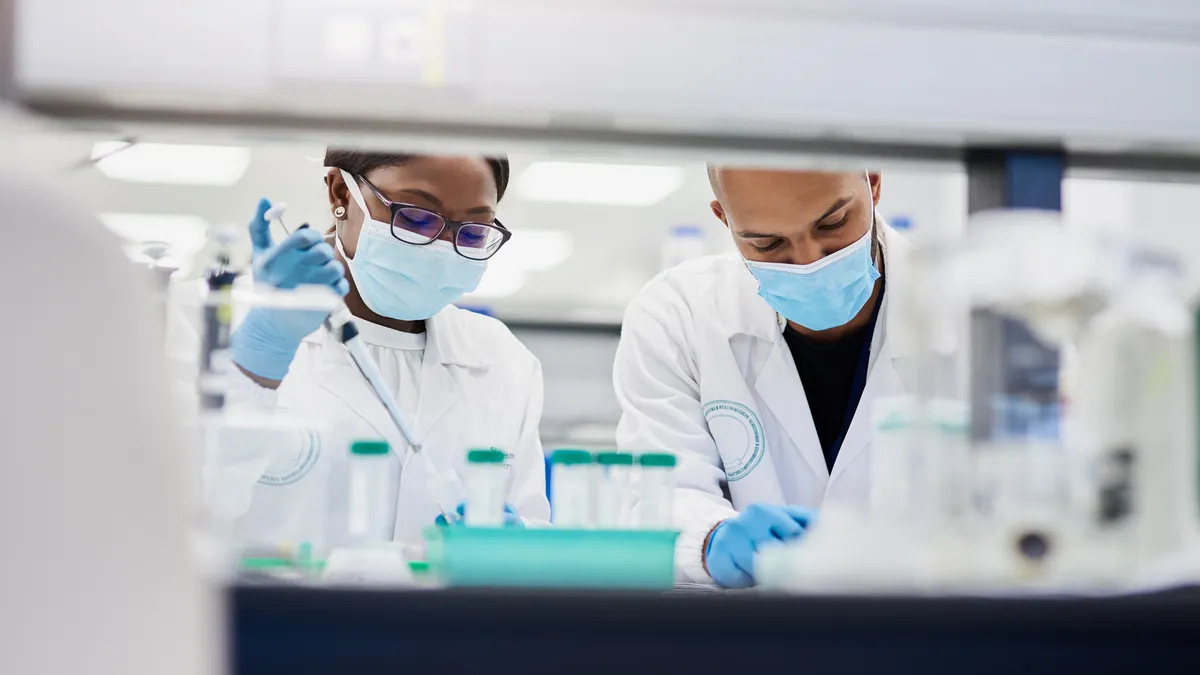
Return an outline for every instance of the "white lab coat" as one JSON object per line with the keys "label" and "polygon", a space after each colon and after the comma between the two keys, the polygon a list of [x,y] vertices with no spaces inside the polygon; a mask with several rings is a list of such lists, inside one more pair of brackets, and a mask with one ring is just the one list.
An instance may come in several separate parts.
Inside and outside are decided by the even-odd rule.
{"label": "white lab coat", "polygon": [[712,582],[702,563],[702,545],[712,527],[754,502],[819,507],[831,500],[866,501],[869,489],[872,403],[877,399],[907,392],[900,376],[908,350],[888,330],[895,318],[894,281],[902,278],[906,243],[887,224],[882,224],[884,263],[888,284],[871,344],[868,377],[861,398],[831,473],[827,469],[804,390],[776,313],[757,294],[758,284],[736,253],[702,258],[666,271],[650,282],[627,308],[614,368],[615,389],[623,412],[617,431],[617,445],[627,451],[666,450],[678,454],[674,508],[676,526],[681,530],[676,559],[681,579],[693,582]]}
{"label": "white lab coat", "polygon": [[[221,516],[233,520],[236,540],[257,543],[310,542],[321,551],[346,542],[348,447],[354,440],[384,438],[397,450],[407,447],[343,347],[322,328],[304,340],[279,390],[262,389],[240,374],[226,407],[233,417],[278,410],[306,424],[283,431],[227,430],[208,452],[205,475],[209,506]],[[467,449],[495,446],[510,454],[508,500],[528,522],[548,522],[543,453],[538,433],[543,401],[541,364],[500,321],[450,306],[426,322],[428,336],[421,366],[420,395],[412,425],[418,442],[437,467],[454,469],[465,480]],[[395,541],[421,542],[423,528],[432,524],[440,511],[426,488],[426,473],[421,463],[405,452],[396,508]]]}

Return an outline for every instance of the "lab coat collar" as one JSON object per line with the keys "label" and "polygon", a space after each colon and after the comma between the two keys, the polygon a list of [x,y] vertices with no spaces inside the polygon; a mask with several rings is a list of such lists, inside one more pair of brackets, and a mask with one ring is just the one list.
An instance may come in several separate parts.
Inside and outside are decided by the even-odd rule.
{"label": "lab coat collar", "polygon": [[[426,322],[427,338],[421,373],[420,395],[414,420],[410,421],[418,443],[423,443],[434,427],[457,401],[462,388],[460,381],[463,373],[446,365],[485,370],[489,364],[484,360],[486,345],[474,348],[463,310],[448,306]],[[395,447],[406,447],[383,407],[375,398],[366,382],[354,371],[347,353],[327,331],[319,330],[305,339],[322,343],[325,347],[324,371],[319,378],[320,385],[342,401]]]}
{"label": "lab coat collar", "polygon": [[[443,365],[454,365],[478,369],[487,369],[490,365],[486,357],[488,352],[487,345],[479,345],[473,342],[473,337],[463,315],[466,311],[453,306],[448,306],[426,321],[426,329],[427,335],[425,347],[427,359],[431,356]],[[305,341],[317,344],[326,343],[326,330],[319,329],[306,337]],[[363,319],[354,319],[358,323],[362,323]]]}
{"label": "lab coat collar", "polygon": [[472,335],[463,315],[469,311],[452,306],[445,308],[426,321],[426,329],[428,333],[427,351],[445,365],[454,365],[478,369],[486,369],[490,365],[486,358],[488,346],[475,343],[476,336]]}

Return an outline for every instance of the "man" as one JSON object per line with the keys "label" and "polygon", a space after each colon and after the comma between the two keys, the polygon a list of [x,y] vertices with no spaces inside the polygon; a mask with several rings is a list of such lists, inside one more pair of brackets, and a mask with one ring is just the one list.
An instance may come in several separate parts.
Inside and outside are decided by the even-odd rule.
{"label": "man", "polygon": [[674,519],[681,531],[676,562],[684,579],[740,588],[754,584],[753,553],[763,543],[800,536],[815,510],[828,500],[865,501],[868,491],[871,403],[878,398],[905,393],[892,359],[899,357],[889,330],[888,278],[901,263],[905,242],[874,214],[882,183],[878,174],[777,171],[714,167],[709,172],[716,198],[710,206],[732,235],[739,253],[698,259],[665,272],[647,285],[627,309],[613,377],[623,413],[617,432],[618,446],[630,450],[666,449],[679,455]]}

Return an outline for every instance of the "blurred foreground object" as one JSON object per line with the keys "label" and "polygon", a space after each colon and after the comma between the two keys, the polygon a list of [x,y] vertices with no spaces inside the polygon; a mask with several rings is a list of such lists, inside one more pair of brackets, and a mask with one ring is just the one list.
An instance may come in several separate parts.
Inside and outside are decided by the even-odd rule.
{"label": "blurred foreground object", "polygon": [[56,673],[202,675],[216,672],[213,603],[187,548],[195,491],[185,477],[189,454],[170,404],[160,331],[154,327],[152,294],[126,260],[115,237],[83,209],[64,203],[64,193],[7,156],[0,164],[0,199],[5,206],[0,222],[13,254],[0,275],[11,296],[3,308],[11,323],[0,339],[0,372],[7,387],[0,436],[0,535],[6,553],[0,583],[0,672],[32,675]]}
{"label": "blurred foreground object", "polygon": [[[1011,210],[976,213],[964,235],[952,240],[915,239],[911,277],[895,283],[899,300],[909,304],[907,338],[925,346],[931,336],[966,325],[982,310],[996,312],[1029,332],[1032,342],[1006,344],[973,384],[971,402],[955,396],[964,386],[929,353],[914,364],[918,395],[879,402],[872,411],[878,445],[887,449],[875,459],[871,511],[826,508],[812,534],[797,543],[759,552],[762,584],[788,590],[920,593],[1122,593],[1194,584],[1200,576],[1200,521],[1197,517],[1194,332],[1181,263],[1169,254],[1148,249],[1139,242],[1069,230],[1053,211]],[[1074,353],[1076,362],[1060,374],[1033,372],[1044,363],[1029,344]],[[998,331],[971,341],[971,348],[988,356],[986,341],[1008,337]]]}

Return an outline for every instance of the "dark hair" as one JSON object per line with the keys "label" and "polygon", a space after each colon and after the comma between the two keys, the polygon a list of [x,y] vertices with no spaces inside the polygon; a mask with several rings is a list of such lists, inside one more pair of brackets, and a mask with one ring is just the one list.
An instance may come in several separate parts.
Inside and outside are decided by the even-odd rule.
{"label": "dark hair", "polygon": [[[342,169],[354,175],[363,176],[375,169],[402,165],[420,156],[416,154],[396,153],[386,153],[327,148],[324,160],[324,166]],[[503,198],[509,182],[510,169],[507,157],[484,157],[493,174],[498,194],[498,200]]]}

